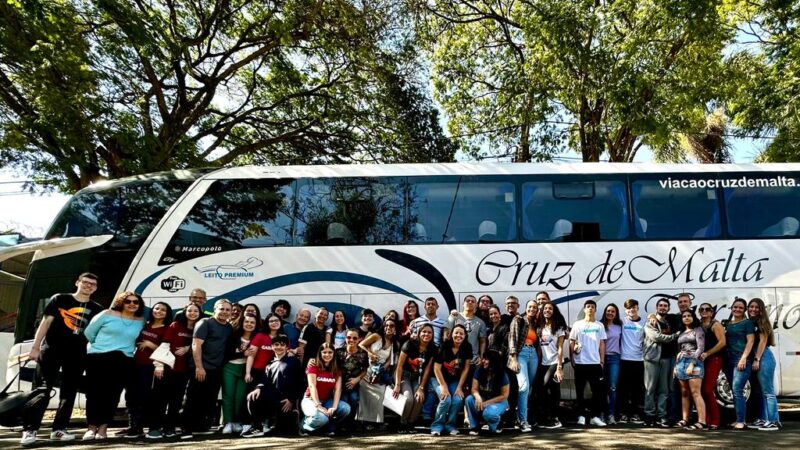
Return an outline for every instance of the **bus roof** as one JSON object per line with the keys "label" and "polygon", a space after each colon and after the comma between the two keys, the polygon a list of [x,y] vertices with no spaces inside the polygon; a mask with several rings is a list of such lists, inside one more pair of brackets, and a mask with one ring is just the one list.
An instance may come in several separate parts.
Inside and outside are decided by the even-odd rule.
{"label": "bus roof", "polygon": [[111,188],[140,183],[155,181],[182,180],[192,181],[214,170],[211,168],[203,169],[188,169],[176,170],[142,174],[121,178],[101,181],[93,184],[79,191],[78,193],[84,193],[102,191]]}
{"label": "bus roof", "polygon": [[656,173],[669,174],[735,172],[773,172],[800,171],[800,163],[742,164],[672,164],[638,163],[507,163],[464,162],[460,163],[415,164],[367,164],[292,166],[249,166],[221,169],[207,175],[205,179],[285,178],[313,178],[407,176],[470,175],[538,175],[561,174],[617,174],[630,173],[634,174]]}

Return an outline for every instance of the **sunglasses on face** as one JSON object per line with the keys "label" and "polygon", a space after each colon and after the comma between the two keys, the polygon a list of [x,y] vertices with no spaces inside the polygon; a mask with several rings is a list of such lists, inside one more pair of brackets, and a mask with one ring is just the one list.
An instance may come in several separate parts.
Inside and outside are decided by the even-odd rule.
{"label": "sunglasses on face", "polygon": [[132,304],[133,305],[138,305],[139,303],[138,299],[125,299],[124,301],[123,299],[123,304],[128,305]]}
{"label": "sunglasses on face", "polygon": [[707,311],[711,311],[713,309],[709,307],[701,307],[700,306],[699,311],[703,312]]}

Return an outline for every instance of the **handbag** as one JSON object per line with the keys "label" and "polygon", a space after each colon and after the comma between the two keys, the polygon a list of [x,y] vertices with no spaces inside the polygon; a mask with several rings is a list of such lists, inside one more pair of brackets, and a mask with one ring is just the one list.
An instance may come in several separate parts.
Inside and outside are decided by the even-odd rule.
{"label": "handbag", "polygon": [[153,352],[150,356],[150,359],[168,366],[173,369],[175,361],[175,356],[170,350],[170,344],[167,342],[162,342]]}
{"label": "handbag", "polygon": [[[27,360],[14,377],[10,381],[0,393],[0,426],[9,427],[20,425],[23,412],[29,405],[33,405],[41,401],[49,401],[48,391],[48,387],[37,387],[30,391],[21,391],[21,381],[18,381],[21,370],[28,362]],[[9,390],[16,380],[17,382],[17,391],[9,392]]]}

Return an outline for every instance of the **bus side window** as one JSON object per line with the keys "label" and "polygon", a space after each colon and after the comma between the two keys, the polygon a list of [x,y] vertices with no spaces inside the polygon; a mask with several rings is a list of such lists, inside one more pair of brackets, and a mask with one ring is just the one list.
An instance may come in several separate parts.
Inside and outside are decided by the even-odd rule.
{"label": "bus side window", "polygon": [[734,237],[751,238],[760,237],[771,238],[790,237],[797,236],[800,225],[800,187],[778,186],[768,186],[725,188],[724,195],[727,212],[727,222],[730,235]]}
{"label": "bus side window", "polygon": [[659,180],[637,180],[632,182],[632,199],[634,219],[636,237],[651,239],[701,239],[721,236],[720,210],[715,189],[702,188],[674,188],[669,185],[662,185]]}

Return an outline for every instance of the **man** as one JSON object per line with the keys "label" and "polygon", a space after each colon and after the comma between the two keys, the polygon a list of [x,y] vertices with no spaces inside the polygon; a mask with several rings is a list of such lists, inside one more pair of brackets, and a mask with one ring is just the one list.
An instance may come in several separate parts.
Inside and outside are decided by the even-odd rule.
{"label": "man", "polygon": [[670,427],[667,417],[667,401],[669,394],[677,349],[674,344],[677,338],[677,329],[671,326],[667,319],[667,314],[670,308],[669,299],[662,298],[657,301],[656,307],[657,313],[648,317],[648,322],[645,327],[643,354],[644,365],[645,395],[645,424],[651,426],[657,423],[662,427]]}
{"label": "man", "polygon": [[[570,359],[575,375],[576,398],[578,406],[578,425],[586,425],[585,413],[588,409],[592,417],[589,424],[602,427],[607,425],[600,417],[606,409],[606,385],[604,377],[603,364],[605,356],[605,341],[607,337],[603,324],[595,320],[596,310],[596,302],[588,299],[584,304],[584,319],[576,321],[573,325],[569,336],[570,344]],[[588,381],[592,394],[591,408],[587,408],[584,396],[584,388]]]}
{"label": "man", "polygon": [[639,302],[634,299],[627,299],[623,305],[626,313],[622,320],[623,325],[620,342],[621,350],[619,389],[617,401],[620,414],[619,422],[624,423],[629,421],[635,424],[642,424],[639,409],[644,397],[644,378],[643,345],[645,320],[639,316]]}
{"label": "man", "polygon": [[298,340],[299,344],[299,348],[303,349],[303,367],[307,367],[308,361],[316,356],[320,346],[325,342],[326,336],[326,325],[328,318],[328,312],[325,307],[321,307],[317,312],[315,317],[315,321],[306,325],[303,329]]}
{"label": "man", "polygon": [[302,360],[304,354],[303,350],[299,345],[299,336],[305,326],[309,323],[311,316],[311,312],[308,308],[303,308],[298,311],[294,324],[285,324],[283,327],[284,332],[289,339],[289,343],[292,349],[294,349],[290,352]]}
{"label": "man", "polygon": [[[487,329],[483,320],[476,314],[477,310],[477,298],[473,295],[468,295],[464,297],[463,306],[463,312],[459,313],[457,310],[453,310],[448,318],[447,327],[445,334],[445,339],[449,338],[451,332],[455,325],[463,325],[467,331],[467,340],[471,344],[473,353],[472,362],[472,371],[478,365],[485,351],[486,343]],[[471,380],[471,375],[466,379]]]}
{"label": "man", "polygon": [[75,436],[67,431],[71,417],[79,382],[85,368],[87,340],[84,335],[84,330],[94,316],[103,310],[102,306],[91,300],[91,295],[97,290],[97,276],[88,272],[80,274],[75,284],[76,290],[73,294],[65,293],[53,295],[46,306],[29,354],[29,359],[38,362],[34,385],[47,387],[48,395],[38,397],[26,407],[22,417],[23,425],[21,445],[34,445],[53,388],[61,371],[61,381],[58,408],[54,419],[50,436],[52,440],[73,440]]}
{"label": "man", "polygon": [[199,288],[195,288],[190,292],[189,301],[199,306],[202,311],[207,299],[207,294],[204,290]]}
{"label": "man", "polygon": [[430,324],[434,330],[434,341],[437,346],[441,346],[443,328],[447,327],[444,319],[439,318],[437,314],[439,307],[437,299],[433,297],[428,297],[425,301],[424,306],[425,314],[413,320],[410,325],[412,337],[417,336],[419,330],[423,325]]}
{"label": "man", "polygon": [[208,433],[211,418],[221,386],[222,370],[225,360],[226,343],[234,330],[228,322],[230,317],[232,306],[229,300],[222,299],[215,301],[213,317],[201,319],[195,327],[192,344],[192,360],[194,368],[194,376],[190,380],[187,395],[185,411],[186,418],[183,439],[192,438],[194,433],[201,434]]}
{"label": "man", "polygon": [[360,340],[363,340],[367,335],[376,330],[375,323],[375,312],[371,309],[367,308],[362,310],[360,317],[360,325],[357,329],[359,336]]}
{"label": "man", "polygon": [[271,431],[276,423],[297,423],[295,403],[303,394],[304,385],[301,381],[304,377],[300,361],[287,352],[288,344],[288,338],[283,335],[278,335],[272,341],[272,348],[274,352],[274,357],[260,377],[256,388],[247,395],[247,410],[251,416],[251,422],[261,424],[261,430],[249,424],[243,426],[242,436],[248,438],[262,436]]}
{"label": "man", "polygon": [[505,325],[510,327],[511,322],[514,318],[518,317],[519,304],[519,300],[516,296],[510,295],[505,300],[505,306],[507,313],[501,316],[501,322]]}
{"label": "man", "polygon": [[291,306],[287,300],[283,299],[279,299],[271,305],[271,312],[274,313],[280,317],[282,325],[283,327],[289,323],[287,320],[289,318],[291,311]]}
{"label": "man", "polygon": [[491,321],[489,317],[489,308],[494,304],[493,300],[491,296],[487,294],[482,294],[478,299],[478,306],[477,315],[483,320],[485,325],[486,325],[487,329],[491,328]]}

